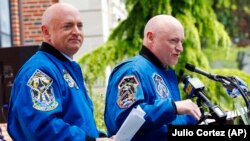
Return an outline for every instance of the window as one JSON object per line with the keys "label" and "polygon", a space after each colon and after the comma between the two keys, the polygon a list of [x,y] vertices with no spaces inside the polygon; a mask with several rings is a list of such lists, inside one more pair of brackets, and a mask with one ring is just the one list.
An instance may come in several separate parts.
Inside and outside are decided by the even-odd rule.
{"label": "window", "polygon": [[10,15],[10,4],[9,0],[1,0],[0,7],[0,48],[5,47],[10,47],[11,45],[11,30],[10,26],[11,28]]}

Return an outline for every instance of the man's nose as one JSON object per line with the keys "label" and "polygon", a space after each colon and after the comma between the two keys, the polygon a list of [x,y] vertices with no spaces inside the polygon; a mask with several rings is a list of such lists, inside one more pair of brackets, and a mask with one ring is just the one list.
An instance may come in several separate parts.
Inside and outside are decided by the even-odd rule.
{"label": "man's nose", "polygon": [[178,44],[177,43],[176,49],[177,51],[182,52],[183,50],[183,46],[181,42]]}
{"label": "man's nose", "polygon": [[82,32],[81,28],[80,30],[78,26],[74,26],[73,29],[73,33],[76,34],[80,34]]}

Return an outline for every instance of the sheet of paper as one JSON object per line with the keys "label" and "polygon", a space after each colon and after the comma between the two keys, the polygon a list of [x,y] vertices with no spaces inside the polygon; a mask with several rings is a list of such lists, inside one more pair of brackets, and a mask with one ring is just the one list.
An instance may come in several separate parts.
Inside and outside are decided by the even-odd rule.
{"label": "sheet of paper", "polygon": [[141,107],[139,106],[136,107],[138,108],[133,108],[128,116],[125,120],[121,127],[120,128],[115,137],[115,141],[130,141],[143,124],[145,121],[144,117],[145,113]]}

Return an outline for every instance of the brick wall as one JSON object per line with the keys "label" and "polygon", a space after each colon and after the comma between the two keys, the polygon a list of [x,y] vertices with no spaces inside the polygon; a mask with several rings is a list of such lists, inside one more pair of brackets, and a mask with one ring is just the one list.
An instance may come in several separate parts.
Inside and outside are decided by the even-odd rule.
{"label": "brick wall", "polygon": [[12,34],[13,42],[13,46],[16,46],[21,45],[21,41],[20,28],[20,22],[18,10],[18,0],[11,0],[11,14],[12,28],[12,32],[11,30]]}
{"label": "brick wall", "polygon": [[42,37],[40,29],[41,21],[41,17],[45,9],[54,3],[58,3],[58,0],[11,0],[11,10],[12,30],[13,46],[17,46],[34,45],[40,44],[42,40]]}

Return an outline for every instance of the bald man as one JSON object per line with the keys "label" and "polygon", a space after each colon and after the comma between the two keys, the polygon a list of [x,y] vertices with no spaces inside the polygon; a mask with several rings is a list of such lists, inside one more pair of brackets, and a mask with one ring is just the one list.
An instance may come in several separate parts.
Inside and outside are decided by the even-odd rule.
{"label": "bald man", "polygon": [[85,87],[81,69],[79,65],[73,60],[73,56],[79,49],[82,45],[84,37],[83,36],[83,24],[81,20],[79,11],[74,7],[68,4],[58,3],[47,8],[43,15],[41,29],[44,39],[39,50],[23,65],[15,79],[14,86],[12,87],[8,118],[8,131],[13,140],[24,141],[56,141],[54,140],[62,141],[66,140],[75,141],[107,141],[111,139],[105,137],[105,134],[101,132],[96,128],[96,124],[93,115],[93,105],[91,100]]}
{"label": "bald man", "polygon": [[109,136],[116,134],[132,108],[139,106],[146,112],[145,119],[146,121],[133,138],[132,141],[167,141],[168,125],[181,125],[196,124],[201,117],[201,113],[197,105],[190,100],[181,100],[177,78],[174,70],[168,68],[168,66],[175,65],[178,61],[179,56],[183,50],[184,32],[182,24],[175,18],[169,15],[157,15],[149,20],[145,27],[144,32],[143,46],[138,55],[122,63],[115,67],[110,76],[106,96],[106,100],[104,120],[107,127]]}

